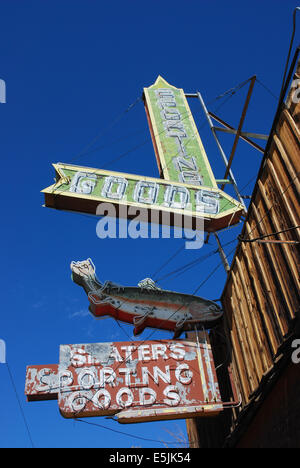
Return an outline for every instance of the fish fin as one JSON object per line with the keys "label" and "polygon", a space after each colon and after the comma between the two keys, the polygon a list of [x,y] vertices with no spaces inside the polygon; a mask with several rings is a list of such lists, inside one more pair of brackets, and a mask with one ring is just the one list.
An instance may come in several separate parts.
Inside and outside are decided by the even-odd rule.
{"label": "fish fin", "polygon": [[176,329],[174,332],[174,334],[172,339],[178,339],[184,330],[182,329],[184,328],[178,328],[180,329]]}
{"label": "fish fin", "polygon": [[111,316],[105,308],[102,308],[100,309],[95,306],[95,304],[91,303],[88,308],[91,313],[97,318],[104,317],[109,315]]}
{"label": "fish fin", "polygon": [[134,327],[133,332],[134,336],[136,336],[142,333],[146,327],[146,324],[143,323],[143,324]]}

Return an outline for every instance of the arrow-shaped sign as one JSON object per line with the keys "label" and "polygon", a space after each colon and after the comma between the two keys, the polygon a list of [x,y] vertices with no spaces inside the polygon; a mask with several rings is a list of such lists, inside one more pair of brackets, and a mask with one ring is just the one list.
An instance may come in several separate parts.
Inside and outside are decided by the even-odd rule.
{"label": "arrow-shaped sign", "polygon": [[[233,225],[239,221],[243,209],[242,205],[227,194],[216,187],[189,185],[178,182],[174,183],[154,178],[58,163],[54,164],[57,182],[51,186],[43,190],[45,197],[45,206],[53,208],[102,215],[107,211],[119,217],[133,219],[142,212],[144,221],[196,229],[203,222],[205,231],[212,232],[225,228],[229,225]],[[114,207],[116,211],[110,211],[108,203]],[[182,217],[188,220],[183,226]]]}
{"label": "arrow-shaped sign", "polygon": [[[140,209],[144,212],[144,221],[202,230],[209,232],[218,231],[238,222],[243,212],[243,205],[218,188],[217,184],[183,91],[172,86],[159,77],[153,86],[144,89],[145,107],[160,173],[162,179],[59,163],[54,165],[56,172],[56,183],[43,190],[46,207],[101,215],[105,214],[101,206],[108,203],[115,207],[115,216],[130,219],[135,218]],[[185,225],[182,221],[182,215],[187,221]]]}

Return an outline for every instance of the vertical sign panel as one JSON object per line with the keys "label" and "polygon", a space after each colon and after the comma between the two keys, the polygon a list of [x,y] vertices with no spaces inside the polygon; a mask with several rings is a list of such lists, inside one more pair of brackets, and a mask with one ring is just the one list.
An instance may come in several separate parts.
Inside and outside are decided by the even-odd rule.
{"label": "vertical sign panel", "polygon": [[162,178],[176,182],[180,182],[193,185],[203,185],[207,187],[218,188],[204,148],[192,115],[183,90],[170,85],[163,78],[159,76],[154,84],[150,87],[144,89],[146,111],[157,160]]}

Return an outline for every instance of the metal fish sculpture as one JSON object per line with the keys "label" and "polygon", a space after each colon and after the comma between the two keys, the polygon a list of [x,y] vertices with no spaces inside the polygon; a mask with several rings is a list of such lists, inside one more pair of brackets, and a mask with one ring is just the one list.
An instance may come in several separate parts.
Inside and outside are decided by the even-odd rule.
{"label": "metal fish sculpture", "polygon": [[71,263],[72,278],[75,283],[83,287],[88,296],[90,304],[89,309],[95,317],[110,316],[120,321],[134,324],[134,336],[140,335],[146,327],[174,331],[174,339],[179,337],[183,331],[193,331],[195,327],[200,324],[205,328],[212,328],[223,315],[223,311],[215,302],[195,296],[160,289],[149,277],[141,281],[137,287],[126,287],[107,281],[103,284],[96,278],[95,267],[91,259]]}

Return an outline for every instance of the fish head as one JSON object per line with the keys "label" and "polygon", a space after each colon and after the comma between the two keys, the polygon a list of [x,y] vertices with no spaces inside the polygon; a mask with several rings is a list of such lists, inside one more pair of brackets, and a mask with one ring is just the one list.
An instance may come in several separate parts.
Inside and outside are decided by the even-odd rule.
{"label": "fish head", "polygon": [[74,276],[80,277],[82,279],[95,279],[95,267],[91,259],[89,257],[89,259],[82,261],[72,261],[70,267],[72,272],[72,276],[74,280]]}

